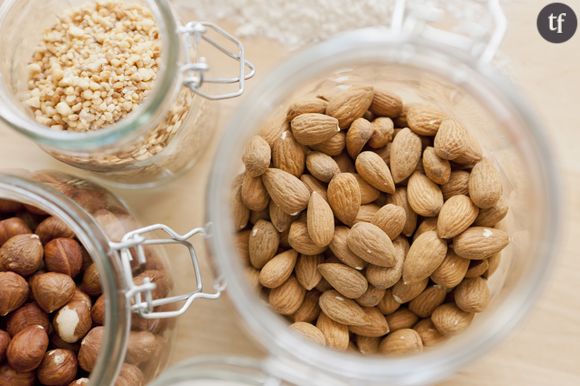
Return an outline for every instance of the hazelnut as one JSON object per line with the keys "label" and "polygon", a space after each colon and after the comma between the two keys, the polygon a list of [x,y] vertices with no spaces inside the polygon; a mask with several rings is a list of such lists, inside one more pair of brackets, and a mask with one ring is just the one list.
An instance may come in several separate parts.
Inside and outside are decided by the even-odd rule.
{"label": "hazelnut", "polygon": [[0,368],[0,385],[21,386],[32,386],[35,380],[35,376],[34,372],[18,372],[7,365],[2,365]]}
{"label": "hazelnut", "polygon": [[10,336],[8,332],[1,330],[0,331],[0,363],[4,362],[6,358],[6,353],[8,346],[10,342]]}
{"label": "hazelnut", "polygon": [[83,271],[87,269],[93,262],[92,258],[91,257],[84,247],[82,247],[82,261],[83,259],[82,269]]}
{"label": "hazelnut", "polygon": [[75,343],[84,337],[92,327],[91,313],[89,305],[83,301],[70,301],[57,312],[53,320],[53,326],[57,334],[64,342],[71,343]]}
{"label": "hazelnut", "polygon": [[130,364],[139,365],[149,360],[158,350],[160,345],[156,335],[153,334],[147,331],[131,331],[129,336],[126,356],[125,361]]}
{"label": "hazelnut", "polygon": [[56,238],[47,243],[44,248],[44,258],[45,266],[48,271],[62,273],[72,277],[78,275],[82,267],[83,262],[82,255],[82,248],[76,240],[67,238]]}
{"label": "hazelnut", "polygon": [[24,204],[24,208],[29,212],[34,215],[43,216],[47,216],[48,214],[48,213],[41,209],[35,206],[27,204]]}
{"label": "hazelnut", "polygon": [[74,282],[70,276],[60,273],[48,272],[35,275],[31,281],[31,288],[34,299],[43,310],[50,313],[60,308],[67,303],[68,303],[74,294],[76,286]]}
{"label": "hazelnut", "polygon": [[64,341],[59,337],[57,333],[53,332],[50,336],[49,338],[50,342],[50,347],[52,348],[56,348],[63,349],[75,352],[77,354],[80,349],[80,342],[74,343],[68,343]]}
{"label": "hazelnut", "polygon": [[21,234],[13,237],[6,241],[0,248],[0,269],[2,270],[15,272],[23,276],[31,275],[41,267],[42,263],[43,250],[42,245],[38,236],[34,234]]}
{"label": "hazelnut", "polygon": [[39,325],[34,325],[24,329],[14,336],[11,340],[6,353],[8,364],[17,371],[22,372],[32,371],[37,368],[40,364],[48,347],[49,340],[45,329]]}
{"label": "hazelnut", "polygon": [[140,330],[149,331],[155,333],[159,333],[166,325],[164,322],[169,319],[147,319],[143,318],[138,315],[132,315],[131,322],[131,328],[135,330]]}
{"label": "hazelnut", "polygon": [[113,241],[121,241],[123,237],[129,230],[137,228],[137,225],[131,216],[124,214],[116,214],[106,209],[102,209],[95,213],[94,212],[95,219],[104,230],[108,237]]}
{"label": "hazelnut", "polygon": [[79,289],[77,288],[76,288],[70,302],[76,302],[76,301],[85,303],[90,309],[92,305],[92,303],[91,298],[85,293]]}
{"label": "hazelnut", "polygon": [[170,288],[170,283],[165,273],[161,271],[157,270],[147,270],[135,277],[134,281],[138,286],[144,283],[145,278],[149,278],[152,283],[153,283],[157,286],[153,291],[153,298],[158,299],[166,297],[169,292]]}
{"label": "hazelnut", "polygon": [[5,316],[22,305],[27,300],[29,293],[29,287],[27,281],[21,276],[13,272],[0,272],[0,288],[2,289],[0,292],[0,315]]}
{"label": "hazelnut", "polygon": [[23,205],[18,202],[4,199],[0,199],[0,213],[6,213],[15,212],[19,210],[22,206]]}
{"label": "hazelnut", "polygon": [[59,238],[73,238],[75,235],[69,227],[60,219],[52,216],[47,218],[39,224],[35,230],[35,233],[39,236],[42,243],[44,244],[54,239]]}
{"label": "hazelnut", "polygon": [[85,271],[83,276],[82,281],[80,288],[90,296],[96,296],[101,294],[102,292],[99,273],[95,263],[92,263]]}
{"label": "hazelnut", "polygon": [[9,315],[6,325],[6,329],[11,336],[14,336],[25,328],[34,325],[41,325],[47,332],[50,326],[48,316],[48,314],[44,311],[35,303],[28,303],[17,309]]}
{"label": "hazelnut", "polygon": [[22,234],[31,234],[32,232],[25,222],[21,219],[17,217],[13,217],[0,221],[0,245],[3,245],[6,241],[14,236]]}
{"label": "hazelnut", "polygon": [[137,366],[129,364],[123,364],[117,379],[114,386],[141,386],[145,384],[144,376],[141,370]]}
{"label": "hazelnut", "polygon": [[16,217],[20,218],[32,231],[34,231],[42,219],[41,217],[33,214],[26,210],[24,210],[17,213]]}
{"label": "hazelnut", "polygon": [[100,326],[92,329],[89,332],[83,339],[81,342],[81,347],[78,354],[78,359],[80,367],[84,370],[89,372],[92,371],[97,361],[98,356],[101,350],[102,343],[104,331],[104,327]]}
{"label": "hazelnut", "polygon": [[97,300],[91,310],[91,315],[93,323],[93,324],[98,325],[103,325],[105,321],[105,296],[101,295]]}
{"label": "hazelnut", "polygon": [[83,386],[88,385],[89,381],[89,379],[87,378],[79,378],[69,384],[68,386]]}
{"label": "hazelnut", "polygon": [[61,349],[56,349],[47,352],[44,357],[37,371],[37,376],[40,382],[44,385],[55,385],[53,386],[63,385],[69,383],[75,379],[77,372],[77,368],[78,364],[76,356],[72,351]]}

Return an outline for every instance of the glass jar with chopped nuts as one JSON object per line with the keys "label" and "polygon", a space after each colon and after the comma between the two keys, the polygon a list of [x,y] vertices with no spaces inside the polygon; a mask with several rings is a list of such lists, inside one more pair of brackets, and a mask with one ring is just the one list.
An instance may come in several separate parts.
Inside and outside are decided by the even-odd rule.
{"label": "glass jar with chopped nuts", "polygon": [[[70,175],[56,172],[43,172],[0,173],[0,334],[0,385],[7,385],[19,380],[18,385],[85,385],[106,385],[141,386],[155,377],[166,365],[174,339],[173,318],[182,314],[195,298],[216,298],[221,289],[204,291],[193,247],[187,240],[201,232],[196,228],[183,237],[162,224],[139,228],[137,221],[125,204],[108,191],[94,184]],[[166,256],[172,256],[172,267],[176,267],[179,250],[174,250],[172,245],[182,248],[188,258],[181,267],[193,265],[194,281],[175,282]]]}
{"label": "glass jar with chopped nuts", "polygon": [[[91,0],[72,2],[54,0],[25,2],[10,0],[0,4],[0,19],[3,59],[0,64],[2,83],[0,90],[0,115],[11,127],[28,136],[54,157],[66,163],[89,171],[120,186],[135,187],[160,184],[181,174],[193,165],[207,147],[217,123],[216,100],[235,97],[243,92],[245,79],[253,75],[253,66],[245,60],[241,43],[214,24],[179,20],[183,12],[172,5],[170,0],[139,0],[131,1],[109,0]],[[211,44],[238,63],[234,68],[235,74],[226,77],[215,74],[203,55]]]}

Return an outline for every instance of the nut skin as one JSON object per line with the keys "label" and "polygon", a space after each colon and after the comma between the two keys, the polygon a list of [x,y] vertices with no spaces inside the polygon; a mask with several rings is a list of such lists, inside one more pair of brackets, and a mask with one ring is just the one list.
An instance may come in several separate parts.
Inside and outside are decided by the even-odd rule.
{"label": "nut skin", "polygon": [[7,365],[2,365],[0,368],[0,385],[21,386],[31,386],[34,384],[35,376],[34,372],[18,372]]}
{"label": "nut skin", "polygon": [[48,347],[49,340],[46,331],[42,326],[34,325],[24,329],[14,336],[9,345],[6,354],[9,366],[19,372],[24,372],[31,371],[37,368],[40,364]]}
{"label": "nut skin", "polygon": [[74,294],[76,286],[74,282],[70,276],[60,273],[48,272],[36,275],[32,278],[31,283],[32,292],[34,299],[41,308],[46,312],[51,313],[60,308],[70,301]]}
{"label": "nut skin", "polygon": [[88,385],[89,381],[89,379],[87,378],[79,378],[68,384],[70,385],[67,386],[83,386]]}
{"label": "nut skin", "polygon": [[56,238],[47,243],[44,248],[44,256],[45,266],[48,271],[62,273],[72,277],[77,276],[81,270],[83,263],[83,253],[81,245],[76,240],[67,238]]}
{"label": "nut skin", "polygon": [[91,317],[90,306],[84,301],[73,300],[69,302],[57,312],[53,320],[53,326],[55,331],[62,340],[67,343],[75,343],[84,337],[92,327],[92,322]]}
{"label": "nut skin", "polygon": [[119,375],[115,383],[115,386],[141,386],[145,384],[144,377],[143,373],[137,366],[129,364],[123,364],[120,371]]}
{"label": "nut skin", "polygon": [[139,285],[143,284],[145,278],[149,278],[151,282],[157,286],[153,291],[153,299],[157,299],[165,297],[169,293],[170,287],[170,283],[165,273],[161,271],[157,270],[147,270],[137,276],[136,276],[134,280],[135,284]]}
{"label": "nut skin", "polygon": [[47,331],[49,331],[50,322],[49,324],[48,314],[39,307],[36,303],[32,302],[24,305],[10,314],[6,324],[6,329],[11,336],[14,336],[25,328],[34,325],[40,325]]}
{"label": "nut skin", "polygon": [[35,233],[39,236],[42,243],[45,244],[56,238],[72,238],[75,236],[71,229],[61,220],[59,218],[51,216],[47,218],[40,223],[35,230]]}
{"label": "nut skin", "polygon": [[78,353],[80,349],[80,342],[74,343],[69,343],[65,342],[59,337],[57,333],[53,332],[50,336],[49,339],[50,343],[49,346],[54,349],[58,348],[67,350],[72,351],[76,353]]}
{"label": "nut skin", "polygon": [[44,357],[37,371],[38,380],[44,385],[53,386],[63,385],[69,383],[75,379],[77,372],[78,362],[76,356],[72,351],[61,349],[56,349],[47,352]]}
{"label": "nut skin", "polygon": [[21,234],[13,237],[6,241],[0,248],[0,270],[8,271],[12,271],[23,276],[29,276],[38,270],[42,266],[43,247],[38,236],[34,234]]}
{"label": "nut skin", "polygon": [[4,199],[0,199],[0,213],[6,213],[15,212],[19,210],[22,206],[22,204],[18,202],[13,201]]}
{"label": "nut skin", "polygon": [[86,293],[91,296],[99,296],[102,292],[99,273],[95,263],[88,266],[83,275],[82,282],[80,288]]}
{"label": "nut skin", "polygon": [[6,352],[11,339],[9,333],[3,330],[0,330],[0,363],[3,363],[6,358]]}
{"label": "nut skin", "polygon": [[101,295],[97,300],[91,310],[91,317],[94,325],[104,325],[105,319],[105,296]]}
{"label": "nut skin", "polygon": [[17,217],[13,217],[0,221],[0,246],[4,244],[8,240],[16,235],[27,234],[33,233],[26,223],[21,219]]}
{"label": "nut skin", "polygon": [[139,365],[149,360],[159,350],[159,342],[156,336],[150,332],[146,331],[131,331],[129,337],[126,357],[125,361],[130,364]]}
{"label": "nut skin", "polygon": [[78,356],[79,366],[84,370],[89,372],[92,371],[96,363],[99,353],[101,349],[104,332],[104,327],[100,326],[92,329],[89,332],[83,339],[81,342],[81,347]]}
{"label": "nut skin", "polygon": [[19,307],[26,301],[29,295],[29,287],[27,282],[23,277],[16,273],[12,272],[0,272],[0,315],[5,316]]}

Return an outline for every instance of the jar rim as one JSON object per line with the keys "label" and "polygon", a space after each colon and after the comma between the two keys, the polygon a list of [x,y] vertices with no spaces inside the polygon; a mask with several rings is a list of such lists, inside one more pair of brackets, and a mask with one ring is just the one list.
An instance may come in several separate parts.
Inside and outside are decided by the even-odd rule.
{"label": "jar rim", "polygon": [[[149,96],[132,112],[127,116],[114,124],[101,129],[87,132],[69,132],[53,130],[39,123],[20,108],[19,101],[14,101],[5,84],[0,84],[0,119],[12,128],[43,145],[65,150],[86,150],[104,147],[124,140],[131,135],[136,135],[154,122],[156,117],[165,104],[167,95],[177,92],[177,84],[180,78],[178,74],[178,61],[180,50],[180,41],[177,32],[177,23],[170,4],[170,0],[146,0],[158,24],[162,46],[161,61],[155,86]],[[20,1],[17,0],[6,0],[0,4],[0,24],[7,17],[12,7]]]}
{"label": "jar rim", "polygon": [[[287,59],[253,90],[252,94],[238,108],[226,130],[228,136],[223,138],[217,150],[208,186],[208,209],[213,231],[209,241],[219,269],[226,281],[235,306],[254,335],[272,355],[286,357],[295,362],[306,362],[327,373],[359,380],[371,380],[378,383],[392,381],[398,384],[420,384],[440,380],[471,360],[482,355],[501,340],[523,317],[537,297],[553,262],[551,258],[555,251],[560,207],[560,182],[541,125],[507,80],[500,76],[494,69],[451,47],[437,46],[427,38],[414,35],[394,34],[388,30],[367,29],[344,34],[303,51]],[[494,311],[495,322],[486,324],[484,329],[474,325],[458,337],[427,352],[407,357],[383,359],[356,356],[346,353],[334,352],[315,345],[305,343],[284,327],[285,322],[259,301],[244,276],[241,262],[231,257],[238,255],[232,241],[233,224],[228,203],[234,157],[240,154],[239,147],[260,124],[259,111],[272,111],[278,95],[289,95],[292,85],[302,84],[316,75],[337,67],[337,57],[351,61],[372,60],[405,65],[411,57],[420,70],[428,70],[456,83],[468,73],[499,93],[527,126],[533,151],[540,156],[534,161],[544,194],[542,202],[550,215],[544,225],[545,237],[538,249],[538,263],[530,269],[529,281],[516,283],[513,290]],[[480,99],[484,99],[482,90],[475,90],[469,85],[462,84]],[[397,60],[388,55],[388,50],[397,49]],[[430,55],[427,61],[417,62],[426,52]],[[298,345],[302,348],[301,352],[292,349]]]}

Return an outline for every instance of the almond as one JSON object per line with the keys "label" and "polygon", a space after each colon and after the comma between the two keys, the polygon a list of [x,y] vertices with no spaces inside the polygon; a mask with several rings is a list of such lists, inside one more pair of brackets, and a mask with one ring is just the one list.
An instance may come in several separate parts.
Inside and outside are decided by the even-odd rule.
{"label": "almond", "polygon": [[384,90],[375,89],[374,94],[371,105],[369,109],[377,116],[394,118],[400,116],[403,110],[403,105],[402,101],[400,97],[394,94]]}
{"label": "almond", "polygon": [[278,287],[271,290],[268,299],[270,304],[275,311],[282,315],[290,315],[296,312],[300,307],[304,299],[306,291],[297,281],[292,275],[285,283]]}
{"label": "almond", "polygon": [[369,204],[367,205],[362,205],[359,209],[359,211],[355,220],[355,223],[362,222],[372,222],[373,218],[376,213],[380,208],[378,205],[374,204]]}
{"label": "almond", "polygon": [[348,326],[336,322],[327,316],[323,313],[321,313],[318,318],[316,326],[323,334],[325,336],[327,347],[342,351],[346,351],[349,345],[350,338]]}
{"label": "almond", "polygon": [[468,185],[470,173],[466,171],[462,170],[455,170],[457,171],[452,171],[448,182],[442,185],[441,189],[444,199],[447,200],[451,197],[455,195],[469,195]]}
{"label": "almond", "polygon": [[423,346],[421,338],[415,330],[411,329],[401,329],[386,336],[381,343],[379,347],[379,351],[384,354],[393,354],[397,355],[406,354],[410,354],[420,352],[423,350]]}
{"label": "almond", "polygon": [[316,255],[321,253],[327,248],[317,246],[313,241],[309,235],[308,231],[308,227],[305,221],[297,220],[292,223],[290,227],[288,238],[288,242],[293,249],[302,254],[309,255]]}
{"label": "almond", "polygon": [[261,220],[254,225],[251,232],[248,245],[250,262],[255,268],[260,269],[276,254],[280,242],[278,233],[274,227],[269,221]]}
{"label": "almond", "polygon": [[310,197],[310,191],[303,182],[291,174],[280,169],[274,169],[272,168],[267,170],[263,176],[263,182],[272,200],[287,214],[294,215],[306,208]]}
{"label": "almond", "polygon": [[493,207],[485,209],[481,209],[474,223],[475,225],[480,226],[489,227],[493,227],[506,217],[509,209],[504,199],[500,198],[500,199]]}
{"label": "almond", "polygon": [[425,289],[422,293],[412,300],[409,304],[409,310],[413,312],[416,315],[422,318],[426,318],[430,316],[435,309],[444,302],[447,294],[447,290],[443,287],[438,285],[434,285]]}
{"label": "almond", "polygon": [[251,211],[250,214],[250,224],[255,225],[258,221],[262,220],[269,221],[269,211],[266,209],[259,211]]}
{"label": "almond", "polygon": [[457,287],[454,292],[454,297],[457,307],[461,309],[462,311],[470,313],[478,313],[483,311],[489,303],[490,297],[489,289],[487,284],[487,280],[478,277],[476,278],[471,278],[463,280]]}
{"label": "almond", "polygon": [[349,127],[355,119],[362,117],[369,108],[372,102],[374,93],[372,87],[354,87],[334,96],[328,100],[328,104],[326,110],[326,114],[336,118],[340,127],[344,129]]}
{"label": "almond", "polygon": [[393,240],[399,236],[403,230],[406,222],[406,212],[402,207],[388,203],[376,212],[371,222],[384,231],[391,240]]}
{"label": "almond", "polygon": [[449,249],[448,250],[446,257],[436,270],[432,273],[431,278],[432,281],[446,288],[454,288],[462,281],[469,267],[469,260],[459,257],[453,250]]}
{"label": "almond", "polygon": [[411,245],[403,266],[403,279],[405,283],[410,283],[419,282],[428,278],[436,270],[446,257],[447,249],[447,243],[438,237],[436,232],[432,231],[428,231],[419,236]]}
{"label": "almond", "polygon": [[308,113],[318,113],[322,114],[326,111],[327,101],[319,98],[313,97],[309,97],[293,103],[289,106],[286,119],[289,122],[293,120],[297,116]]}
{"label": "almond", "polygon": [[326,183],[330,181],[336,174],[340,173],[340,169],[334,159],[328,155],[321,152],[312,152],[307,155],[306,162],[306,166],[311,175],[321,181]]}
{"label": "almond", "polygon": [[367,316],[363,309],[354,301],[344,297],[334,290],[327,290],[321,296],[319,302],[320,307],[323,313],[336,322],[350,326],[361,326],[366,325],[369,321]]}
{"label": "almond", "polygon": [[287,172],[297,177],[303,174],[305,163],[305,153],[303,148],[295,139],[290,131],[287,130],[282,132],[280,136],[275,140],[272,146],[272,165],[277,168]]}
{"label": "almond", "polygon": [[348,248],[347,239],[348,235],[350,231],[348,227],[339,226],[335,228],[334,236],[329,246],[330,249],[335,256],[342,262],[350,267],[358,270],[362,270],[366,266],[366,262],[355,254]]}
{"label": "almond", "polygon": [[261,211],[268,207],[270,199],[267,191],[264,186],[260,177],[252,177],[249,173],[245,173],[242,183],[241,194],[242,201],[246,207],[253,211]]}
{"label": "almond", "polygon": [[399,237],[392,242],[395,249],[396,262],[394,266],[389,268],[381,267],[374,265],[368,265],[366,272],[366,277],[370,284],[383,289],[389,288],[393,286],[401,279],[402,275],[403,265],[406,254],[409,247],[406,239]]}
{"label": "almond", "polygon": [[453,239],[454,251],[460,256],[467,259],[478,260],[485,259],[500,251],[508,245],[509,241],[508,234],[502,230],[486,227],[472,227]]}
{"label": "almond", "polygon": [[369,286],[366,292],[358,298],[356,300],[358,304],[364,307],[374,307],[378,305],[384,296],[385,292],[385,289],[382,289],[371,286]]}
{"label": "almond", "polygon": [[444,341],[445,337],[436,329],[431,319],[423,319],[414,326],[414,330],[418,333],[421,338],[422,342],[425,347],[433,346]]}
{"label": "almond", "polygon": [[418,214],[425,217],[432,217],[438,214],[443,204],[443,196],[438,186],[423,174],[419,172],[415,172],[409,179],[407,189],[407,197],[410,207]]}
{"label": "almond", "polygon": [[394,134],[394,125],[393,121],[389,118],[385,117],[380,117],[371,122],[371,126],[373,133],[368,143],[369,147],[375,149],[379,149],[384,147],[393,140]]}
{"label": "almond", "polygon": [[437,227],[438,217],[429,217],[431,218],[427,218],[423,219],[417,228],[413,236],[413,240],[415,240],[424,233],[430,231],[437,231]]}
{"label": "almond", "polygon": [[299,309],[291,316],[295,322],[314,322],[318,317],[320,313],[319,301],[320,293],[315,290],[313,291],[308,291],[306,294],[303,302]]}
{"label": "almond", "polygon": [[335,290],[345,297],[352,299],[356,299],[363,295],[368,288],[368,283],[365,277],[358,271],[343,264],[337,263],[327,263],[318,265],[318,269],[322,275]]}
{"label": "almond", "polygon": [[249,262],[249,241],[251,230],[247,230],[236,233],[236,237],[234,241],[236,249],[238,252],[243,262],[245,263]]}
{"label": "almond", "polygon": [[269,214],[270,220],[278,232],[283,232],[289,229],[290,226],[294,219],[294,217],[282,211],[280,207],[274,202],[270,200],[269,209]]}
{"label": "almond", "polygon": [[238,230],[245,228],[249,220],[250,216],[250,211],[243,202],[241,194],[242,176],[240,176],[234,180],[233,190],[230,203],[232,210],[232,219],[234,223],[234,227]]}
{"label": "almond", "polygon": [[490,259],[486,259],[484,260],[471,260],[469,266],[469,268],[466,273],[465,276],[466,279],[471,278],[477,278],[484,274],[488,269],[489,268],[489,264],[488,260]]}
{"label": "almond", "polygon": [[498,269],[501,262],[501,253],[498,253],[493,255],[487,259],[488,263],[488,269],[484,274],[483,276],[487,278],[491,277],[496,271]]}
{"label": "almond", "polygon": [[439,237],[447,239],[452,238],[463,232],[473,224],[479,213],[479,208],[473,204],[470,198],[464,195],[455,195],[445,202],[439,213],[437,224],[437,232]]}
{"label": "almond", "polygon": [[407,188],[403,187],[398,187],[395,193],[387,197],[387,203],[388,203],[402,207],[405,211],[406,215],[406,219],[405,224],[403,230],[403,234],[408,237],[412,235],[415,231],[417,224],[417,214],[413,211],[409,205],[407,198]]}
{"label": "almond", "polygon": [[255,135],[251,138],[244,151],[242,158],[245,165],[247,174],[253,177],[258,177],[264,173],[269,167],[271,159],[271,149],[267,141],[260,136]]}
{"label": "almond", "polygon": [[460,165],[472,166],[476,163],[481,160],[482,156],[482,150],[480,144],[468,131],[466,139],[467,146],[469,150],[454,160],[453,162]]}
{"label": "almond", "polygon": [[314,343],[324,346],[326,345],[326,339],[323,333],[318,328],[313,325],[309,323],[303,322],[294,322],[289,328],[308,340],[312,341]]}
{"label": "almond", "polygon": [[391,332],[403,329],[410,328],[417,322],[418,318],[415,314],[406,308],[401,308],[391,314],[386,316],[386,319],[389,326]]}
{"label": "almond", "polygon": [[307,212],[307,224],[308,234],[316,246],[321,247],[326,247],[332,241],[334,234],[334,216],[332,210],[327,202],[317,193],[313,192],[311,195]]}
{"label": "almond", "polygon": [[405,283],[402,279],[392,287],[392,293],[393,297],[398,303],[403,304],[409,302],[415,298],[424,291],[428,283],[428,279],[411,283]]}
{"label": "almond", "polygon": [[300,255],[296,264],[295,269],[295,274],[298,281],[305,289],[309,291],[313,289],[319,283],[321,279],[321,275],[318,270],[318,266],[323,260],[321,255]]}
{"label": "almond", "polygon": [[469,160],[477,160],[481,158],[481,150],[461,124],[454,120],[448,119],[443,121],[442,121],[434,141],[434,146],[436,154],[441,158],[448,160],[457,160],[461,158],[462,163],[469,163]]}
{"label": "almond", "polygon": [[339,173],[331,180],[328,186],[327,194],[328,202],[332,209],[335,216],[342,222],[347,225],[351,225],[355,219],[361,204],[361,194],[359,185],[353,174],[347,173]]}
{"label": "almond", "polygon": [[323,199],[327,200],[327,195],[326,186],[321,182],[312,176],[308,174],[304,174],[300,176],[300,180],[306,185],[310,192],[317,192]]}
{"label": "almond", "polygon": [[390,314],[394,312],[399,308],[400,308],[401,304],[395,301],[394,297],[392,295],[392,291],[391,289],[387,289],[384,296],[379,303],[377,307],[378,307],[380,311],[384,314]]}
{"label": "almond", "polygon": [[261,285],[267,288],[276,288],[283,284],[291,275],[294,269],[298,255],[296,251],[292,249],[278,254],[268,261],[263,267],[260,272],[259,281]]}
{"label": "almond", "polygon": [[437,156],[433,147],[430,146],[425,149],[423,153],[422,162],[423,168],[427,177],[437,184],[440,185],[445,184],[449,180],[451,173],[451,166],[449,161],[441,158]]}
{"label": "almond", "polygon": [[351,124],[349,129],[346,135],[346,147],[347,151],[351,158],[355,159],[370,139],[374,132],[373,128],[370,122],[363,118],[358,118]]}
{"label": "almond", "polygon": [[395,185],[388,166],[382,158],[377,154],[371,151],[366,151],[359,154],[355,162],[355,168],[359,175],[369,184],[380,191],[392,194],[395,190]]}
{"label": "almond", "polygon": [[291,122],[291,127],[295,140],[302,145],[316,145],[328,140],[340,131],[339,125],[339,121],[334,117],[318,113],[306,113],[295,117]]}
{"label": "almond", "polygon": [[477,206],[483,209],[493,208],[498,202],[502,195],[502,186],[497,171],[488,159],[483,159],[474,166],[471,172],[468,185],[470,198]]}
{"label": "almond", "polygon": [[439,332],[444,335],[453,335],[462,331],[470,325],[472,320],[473,320],[474,314],[465,312],[461,310],[454,304],[450,303],[442,304],[434,310],[431,317],[432,322]]}
{"label": "almond", "polygon": [[376,337],[356,336],[356,344],[361,354],[366,355],[370,355],[378,353],[380,343],[381,339]]}
{"label": "almond", "polygon": [[354,174],[354,175],[358,182],[361,194],[361,204],[368,204],[373,202],[377,200],[380,196],[380,191],[376,189],[369,184],[358,174]]}
{"label": "almond", "polygon": [[341,154],[345,148],[346,144],[346,136],[343,132],[339,132],[329,139],[319,144],[315,145],[311,145],[312,149],[326,154],[330,156],[337,156]]}
{"label": "almond", "polygon": [[337,156],[333,157],[339,166],[340,169],[342,173],[355,173],[355,169],[353,161],[350,157],[346,152],[343,152],[343,153]]}
{"label": "almond", "polygon": [[350,326],[349,329],[352,333],[362,336],[371,337],[379,337],[383,336],[389,332],[389,326],[385,317],[380,311],[379,309],[372,307],[364,307],[363,310],[365,313],[368,320],[368,324],[361,326]]}
{"label": "almond", "polygon": [[359,222],[353,226],[347,236],[347,244],[349,249],[356,255],[369,263],[384,267],[393,267],[396,263],[396,259],[395,250],[391,241],[385,233],[378,227],[370,223]]}
{"label": "almond", "polygon": [[396,134],[393,140],[390,152],[390,166],[394,182],[398,183],[404,180],[408,177],[415,171],[420,160],[422,147],[421,140],[417,135],[407,128],[405,128]]}
{"label": "almond", "polygon": [[419,135],[426,136],[435,136],[438,132],[440,126],[446,115],[431,106],[418,105],[416,106],[410,106],[406,113],[406,117],[408,126],[411,130]]}

